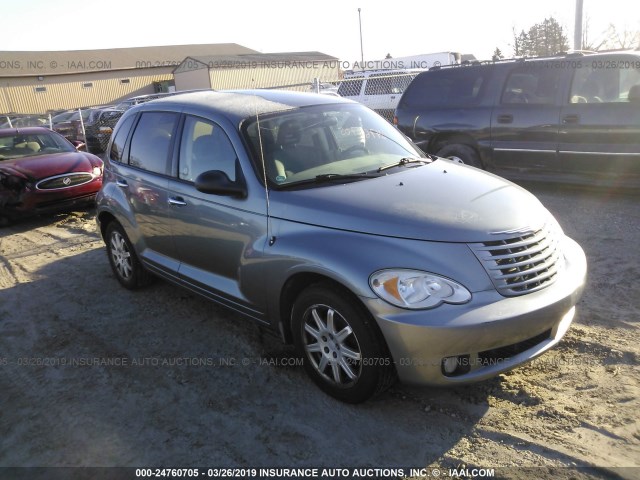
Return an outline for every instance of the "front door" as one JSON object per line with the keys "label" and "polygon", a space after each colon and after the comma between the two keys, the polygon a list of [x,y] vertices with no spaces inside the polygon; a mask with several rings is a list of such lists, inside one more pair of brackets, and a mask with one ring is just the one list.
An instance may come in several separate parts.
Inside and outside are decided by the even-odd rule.
{"label": "front door", "polygon": [[202,293],[230,307],[259,320],[263,320],[266,309],[265,291],[263,281],[261,256],[267,233],[266,212],[255,212],[247,204],[247,200],[230,196],[201,193],[195,189],[194,182],[198,175],[206,171],[219,170],[225,173],[232,182],[236,180],[237,153],[224,129],[216,123],[204,118],[186,115],[179,150],[177,174],[170,182],[171,195],[169,199],[172,232],[180,262],[179,275],[181,280]]}
{"label": "front door", "polygon": [[547,172],[557,167],[557,154],[562,80],[565,70],[552,61],[527,62],[514,67],[508,74],[498,102],[492,111],[491,128],[491,144],[493,151],[493,158],[496,169],[510,171],[542,171]]}

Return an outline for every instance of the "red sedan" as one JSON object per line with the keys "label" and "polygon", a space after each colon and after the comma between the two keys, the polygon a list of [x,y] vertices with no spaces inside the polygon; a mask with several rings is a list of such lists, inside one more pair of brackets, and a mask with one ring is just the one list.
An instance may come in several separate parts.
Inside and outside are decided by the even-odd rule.
{"label": "red sedan", "polygon": [[0,129],[0,224],[9,220],[35,214],[67,209],[84,204],[92,203],[102,184],[103,163],[101,159],[89,153],[77,151],[75,146],[56,132],[40,127],[9,129]]}

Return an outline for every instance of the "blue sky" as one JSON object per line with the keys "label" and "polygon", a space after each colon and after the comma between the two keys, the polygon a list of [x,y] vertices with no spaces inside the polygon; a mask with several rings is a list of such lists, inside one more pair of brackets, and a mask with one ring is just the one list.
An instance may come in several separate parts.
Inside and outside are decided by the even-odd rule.
{"label": "blue sky", "polygon": [[[482,2],[466,0],[375,2],[360,0],[318,0],[314,1],[274,0],[269,2],[253,0],[223,2],[219,1],[179,0],[175,2],[112,0],[105,2],[69,0],[23,0],[19,2],[2,0],[2,30],[0,50],[76,50],[176,44],[233,42],[262,52],[319,51],[352,63],[360,58],[358,8],[361,8],[364,55],[366,60],[382,59],[388,52],[395,57],[443,51],[455,51],[474,54],[479,58],[489,58],[497,46],[508,56],[512,53],[513,29],[520,31],[553,15],[563,26],[572,45],[575,0],[542,0],[530,1],[486,0]],[[591,37],[599,37],[611,22],[621,29],[640,30],[640,2],[636,0],[583,0]]]}

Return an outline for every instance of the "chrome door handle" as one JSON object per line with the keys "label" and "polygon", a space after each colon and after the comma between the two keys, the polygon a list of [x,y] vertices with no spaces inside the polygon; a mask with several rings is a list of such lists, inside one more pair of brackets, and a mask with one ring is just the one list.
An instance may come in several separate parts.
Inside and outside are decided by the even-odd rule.
{"label": "chrome door handle", "polygon": [[182,197],[171,197],[168,199],[168,203],[173,206],[186,206],[187,204]]}
{"label": "chrome door handle", "polygon": [[123,188],[127,188],[128,187],[128,183],[126,181],[117,179],[119,180],[116,180],[116,185],[119,187]]}

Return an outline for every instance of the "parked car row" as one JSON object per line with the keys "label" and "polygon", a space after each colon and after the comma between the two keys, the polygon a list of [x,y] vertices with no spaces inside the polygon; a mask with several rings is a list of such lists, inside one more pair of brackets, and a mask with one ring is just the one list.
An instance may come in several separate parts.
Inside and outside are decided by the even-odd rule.
{"label": "parked car row", "polygon": [[[92,204],[102,183],[102,160],[91,153],[103,153],[110,139],[113,129],[124,112],[124,108],[103,106],[84,109],[53,112],[48,117],[29,115],[8,115],[0,117],[0,202],[0,226],[15,220],[42,213],[72,208],[81,205]],[[137,104],[154,99],[157,95],[135,97],[131,102]]]}
{"label": "parked car row", "polygon": [[60,114],[52,119],[53,129],[64,136],[69,140],[74,141],[84,141],[86,137],[86,146],[87,150],[93,153],[103,153],[111,136],[114,127],[124,111],[113,107],[103,107],[79,110],[67,114]]}

